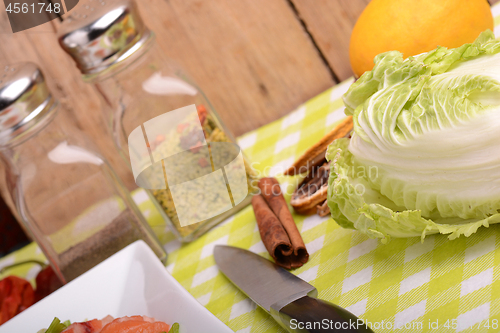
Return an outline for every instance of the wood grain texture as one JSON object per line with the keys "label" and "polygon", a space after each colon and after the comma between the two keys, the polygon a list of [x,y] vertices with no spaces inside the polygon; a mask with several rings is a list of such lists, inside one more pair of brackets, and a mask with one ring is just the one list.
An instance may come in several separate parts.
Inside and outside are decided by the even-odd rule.
{"label": "wood grain texture", "polygon": [[[289,0],[293,5],[298,15],[313,39],[317,47],[323,55],[338,80],[343,81],[353,75],[349,59],[349,43],[352,30],[357,20],[370,0]],[[492,5],[497,4],[500,0],[486,0]]]}
{"label": "wood grain texture", "polygon": [[[317,50],[286,0],[215,0],[211,1],[187,0],[140,0],[139,6],[147,25],[156,33],[159,45],[167,55],[182,66],[199,84],[217,109],[226,125],[237,135],[249,131],[272,121],[286,114],[308,99],[327,89],[335,83]],[[0,65],[29,61],[35,62],[42,68],[54,94],[64,103],[71,105],[69,110],[59,115],[65,122],[86,132],[103,154],[112,164],[129,189],[136,188],[132,175],[114,148],[102,118],[100,98],[93,87],[83,82],[75,65],[59,46],[56,37],[58,22],[54,21],[25,31],[14,34],[5,30],[8,26],[6,14],[0,16]],[[13,204],[6,194],[6,188],[3,175],[0,179],[0,190],[11,208]],[[3,3],[0,3],[0,12],[5,13]]]}
{"label": "wood grain texture", "polygon": [[304,23],[307,29],[315,41],[317,46],[324,56],[332,70],[340,81],[347,79],[353,75],[350,65],[349,56],[349,43],[352,30],[359,16],[369,2],[369,0],[290,0],[295,7],[298,14]]}
{"label": "wood grain texture", "polygon": [[184,69],[198,84],[206,94],[230,130],[237,136],[264,125],[285,115],[302,103],[320,93],[336,83],[318,51],[301,24],[287,0],[214,0],[210,1],[194,0],[140,0],[139,9],[148,27],[156,33],[158,43],[165,54]]}
{"label": "wood grain texture", "polygon": [[195,80],[206,93],[223,120],[235,135],[240,135],[275,120],[291,111],[301,103],[323,91],[335,83],[317,51],[286,0],[214,0],[210,1],[190,0],[142,0],[139,7],[147,25],[158,35],[158,43],[167,55],[182,66]]}

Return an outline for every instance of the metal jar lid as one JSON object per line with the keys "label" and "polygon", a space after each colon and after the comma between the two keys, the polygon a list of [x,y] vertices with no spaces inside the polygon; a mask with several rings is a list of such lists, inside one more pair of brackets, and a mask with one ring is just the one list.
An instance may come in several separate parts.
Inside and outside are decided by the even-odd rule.
{"label": "metal jar lid", "polygon": [[64,20],[58,32],[59,42],[62,47],[75,61],[82,74],[98,74],[113,65],[126,59],[144,44],[151,34],[143,22],[138,11],[136,3],[132,0],[88,0],[80,2],[68,18]]}
{"label": "metal jar lid", "polygon": [[53,108],[55,101],[50,92],[43,75],[38,66],[32,63],[27,62],[0,68],[0,145],[4,146],[25,137],[28,132],[41,124],[43,119]]}

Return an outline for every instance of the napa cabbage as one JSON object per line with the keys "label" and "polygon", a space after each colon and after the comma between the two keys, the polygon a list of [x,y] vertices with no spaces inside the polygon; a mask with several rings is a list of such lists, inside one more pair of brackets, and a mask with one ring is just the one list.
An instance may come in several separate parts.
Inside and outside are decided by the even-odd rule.
{"label": "napa cabbage", "polygon": [[443,47],[406,59],[397,50],[377,55],[373,70],[365,73],[352,85],[343,97],[347,115],[353,116],[354,130],[351,139],[338,139],[330,145],[326,157],[331,163],[328,193],[328,203],[332,216],[342,227],[356,229],[374,238],[380,238],[384,243],[392,237],[412,237],[438,233],[448,234],[450,239],[473,234],[480,227],[500,222],[500,44],[491,31],[485,31],[472,43],[453,49]]}

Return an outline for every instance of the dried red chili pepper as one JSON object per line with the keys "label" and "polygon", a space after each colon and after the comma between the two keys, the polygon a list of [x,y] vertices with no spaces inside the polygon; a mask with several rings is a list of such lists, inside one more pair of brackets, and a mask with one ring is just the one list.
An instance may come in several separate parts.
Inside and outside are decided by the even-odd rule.
{"label": "dried red chili pepper", "polygon": [[200,157],[202,158],[199,158],[198,163],[202,168],[204,168],[208,166],[209,164],[209,162],[204,157]]}
{"label": "dried red chili pepper", "polygon": [[0,281],[0,325],[7,321],[27,308],[58,289],[63,285],[51,267],[37,260],[30,260],[21,262],[2,268],[0,273],[21,265],[30,264],[35,264],[40,265],[43,269],[36,275],[36,291],[32,286],[27,280],[14,276],[8,276]]}
{"label": "dried red chili pepper", "polygon": [[198,105],[197,108],[198,116],[200,120],[201,125],[203,125],[206,119],[207,115],[207,111],[204,105]]}
{"label": "dried red chili pepper", "polygon": [[178,124],[177,129],[177,133],[182,133],[184,130],[186,128],[190,125],[186,123],[180,123],[182,124]]}
{"label": "dried red chili pepper", "polygon": [[201,150],[202,146],[202,142],[200,141],[199,140],[196,144],[191,147],[190,146],[190,151],[193,153],[197,153]]}
{"label": "dried red chili pepper", "polygon": [[165,136],[160,134],[161,135],[157,135],[156,140],[157,143],[161,143],[165,140]]}
{"label": "dried red chili pepper", "polygon": [[4,323],[12,318],[33,304],[35,300],[34,290],[30,283],[24,279],[14,276],[8,276],[0,281],[0,325]]}
{"label": "dried red chili pepper", "polygon": [[35,298],[35,302],[37,302],[50,294],[64,285],[62,283],[55,273],[50,265],[42,269],[37,275],[35,280],[36,282]]}

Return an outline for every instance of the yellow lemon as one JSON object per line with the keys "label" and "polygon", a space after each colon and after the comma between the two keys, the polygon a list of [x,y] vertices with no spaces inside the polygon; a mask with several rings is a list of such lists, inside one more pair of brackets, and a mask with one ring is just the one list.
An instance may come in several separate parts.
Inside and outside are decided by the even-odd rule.
{"label": "yellow lemon", "polygon": [[489,29],[493,30],[494,24],[490,8],[487,0],[372,0],[361,14],[352,32],[349,49],[351,66],[354,72],[358,77],[366,71],[371,70],[374,64],[373,60],[376,55],[383,52],[394,50],[402,52],[405,58],[414,55],[431,50],[439,46],[454,48],[474,41],[482,31]]}

